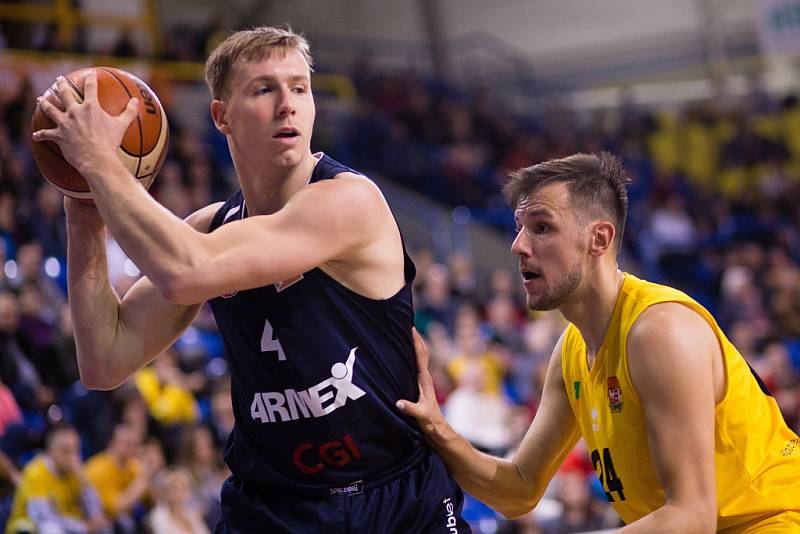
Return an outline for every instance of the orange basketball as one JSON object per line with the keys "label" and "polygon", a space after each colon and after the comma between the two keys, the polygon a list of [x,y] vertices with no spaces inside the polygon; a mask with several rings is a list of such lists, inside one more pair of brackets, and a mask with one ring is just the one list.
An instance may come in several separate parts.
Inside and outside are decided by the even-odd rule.
{"label": "orange basketball", "polygon": [[[165,158],[168,146],[168,125],[166,115],[155,93],[140,79],[126,71],[109,67],[96,67],[99,105],[110,114],[119,115],[132,97],[139,98],[138,116],[130,125],[117,152],[120,159],[136,179],[146,188],[151,185]],[[58,145],[50,141],[32,142],[34,159],[42,175],[65,195],[75,198],[87,200],[93,198],[86,180],[64,158]],[[69,87],[80,103],[83,99],[84,79],[90,69],[84,68],[72,72],[65,77]],[[37,108],[32,119],[33,131],[53,128],[56,124]],[[58,107],[63,109],[54,83],[43,96]]]}

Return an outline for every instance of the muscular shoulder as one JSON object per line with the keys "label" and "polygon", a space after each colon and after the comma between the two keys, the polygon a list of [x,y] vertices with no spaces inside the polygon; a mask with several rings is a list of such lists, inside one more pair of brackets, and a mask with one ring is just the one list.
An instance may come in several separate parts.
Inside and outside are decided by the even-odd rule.
{"label": "muscular shoulder", "polygon": [[219,202],[204,207],[196,211],[189,215],[184,219],[186,223],[199,232],[208,233],[212,221],[215,215],[224,204],[224,202]]}
{"label": "muscular shoulder", "polygon": [[673,394],[665,385],[674,386],[675,382],[694,382],[701,377],[712,376],[708,372],[712,367],[716,357],[720,351],[718,341],[711,327],[700,314],[688,307],[679,303],[670,302],[654,305],[641,314],[632,327],[627,340],[628,363],[634,385],[641,396],[655,395],[660,391],[665,395]]}
{"label": "muscular shoulder", "polygon": [[365,176],[348,172],[337,174],[335,179],[318,181],[306,188],[305,192],[317,195],[325,195],[328,200],[335,203],[348,204],[352,207],[366,207],[385,204],[385,200],[380,190],[375,183]]}
{"label": "muscular shoulder", "polygon": [[641,313],[632,326],[627,341],[630,348],[640,348],[653,349],[659,346],[676,344],[689,346],[693,343],[703,340],[714,339],[714,334],[709,324],[698,312],[683,304],[676,302],[665,302],[651,306]]}
{"label": "muscular shoulder", "polygon": [[338,174],[335,179],[325,180],[311,184],[292,197],[286,207],[295,213],[300,206],[307,216],[327,218],[333,230],[336,224],[346,225],[346,229],[351,232],[357,229],[367,229],[379,222],[387,220],[390,213],[388,206],[380,190],[371,180],[358,174],[346,172]]}

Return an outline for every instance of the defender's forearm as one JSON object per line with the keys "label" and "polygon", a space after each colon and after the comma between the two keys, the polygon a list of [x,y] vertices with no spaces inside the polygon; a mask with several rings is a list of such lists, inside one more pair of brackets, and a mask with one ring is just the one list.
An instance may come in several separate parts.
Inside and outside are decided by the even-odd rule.
{"label": "defender's forearm", "polygon": [[527,481],[512,461],[491,456],[477,450],[446,423],[441,423],[426,433],[429,442],[434,449],[444,460],[450,473],[462,487],[467,492],[509,518],[517,517],[531,511],[543,493],[537,490],[533,481]]}

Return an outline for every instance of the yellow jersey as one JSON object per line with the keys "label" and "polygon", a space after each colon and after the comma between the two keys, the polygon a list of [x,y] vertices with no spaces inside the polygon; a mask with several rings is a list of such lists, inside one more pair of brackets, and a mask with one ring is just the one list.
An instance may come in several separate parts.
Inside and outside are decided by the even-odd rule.
{"label": "yellow jersey", "polygon": [[62,477],[55,473],[48,465],[44,456],[37,456],[26,465],[21,474],[21,480],[14,497],[12,509],[6,528],[6,533],[15,532],[20,525],[29,522],[28,511],[28,506],[31,500],[42,499],[48,501],[57,515],[76,520],[81,520],[83,515],[81,508],[81,484],[77,476],[73,475]]}
{"label": "yellow jersey", "polygon": [[627,524],[665,505],[665,494],[656,474],[648,443],[643,409],[630,377],[626,349],[628,333],[640,314],[651,305],[667,302],[678,302],[694,310],[708,322],[718,339],[723,353],[726,383],[725,393],[715,410],[715,456],[718,509],[718,528],[737,532],[748,522],[762,516],[776,515],[787,510],[800,510],[800,438],[788,428],[773,397],[768,394],[743,358],[728,340],[709,312],[687,295],[675,289],[647,282],[626,273],[603,343],[590,370],[587,364],[587,349],[579,330],[573,325],[568,326],[564,336],[562,351],[562,369],[566,389],[577,423],[590,451],[592,462],[612,506]]}
{"label": "yellow jersey", "polygon": [[135,479],[139,472],[139,465],[137,459],[131,459],[122,466],[107,452],[101,452],[89,459],[85,467],[86,476],[98,493],[104,510],[107,516],[113,518],[119,513],[117,506],[118,497],[122,494]]}
{"label": "yellow jersey", "polygon": [[159,422],[166,425],[189,424],[196,422],[199,417],[199,410],[195,398],[190,390],[177,384],[171,384],[161,383],[153,367],[146,367],[138,372],[135,376],[135,384],[147,403],[151,415]]}

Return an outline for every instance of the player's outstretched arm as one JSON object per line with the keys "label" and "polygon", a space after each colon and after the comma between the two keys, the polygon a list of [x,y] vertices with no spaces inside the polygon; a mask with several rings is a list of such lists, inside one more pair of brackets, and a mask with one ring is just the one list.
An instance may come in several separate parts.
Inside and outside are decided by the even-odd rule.
{"label": "player's outstretched arm", "polygon": [[416,418],[428,441],[437,453],[441,455],[454,478],[466,491],[509,518],[517,517],[531,511],[541,498],[547,485],[559,466],[578,440],[578,429],[568,402],[561,369],[561,340],[557,345],[550,360],[541,404],[532,424],[515,455],[510,459],[497,458],[478,451],[446,422],[436,400],[431,376],[428,370],[428,351],[422,339],[415,330],[414,339],[419,375],[420,398],[416,403],[405,400],[398,401],[398,407],[405,413]]}
{"label": "player's outstretched arm", "polygon": [[715,384],[713,373],[723,365],[719,343],[711,328],[701,316],[689,308],[677,303],[665,303],[652,306],[641,315],[631,330],[628,340],[628,362],[632,381],[643,406],[650,450],[658,477],[665,491],[666,501],[664,506],[623,529],[624,533],[710,533],[716,531],[717,511],[714,454],[715,402],[725,385]]}
{"label": "player's outstretched arm", "polygon": [[[69,302],[73,320],[81,381],[88,387],[95,389],[112,389],[171,345],[197,314],[200,305],[186,306],[167,302],[148,278],[141,278],[120,300],[109,282],[106,252],[105,225],[94,206],[66,198],[65,203],[68,234],[68,272]],[[207,231],[214,213],[219,207],[218,203],[198,211],[187,219],[187,223],[201,231]]]}

